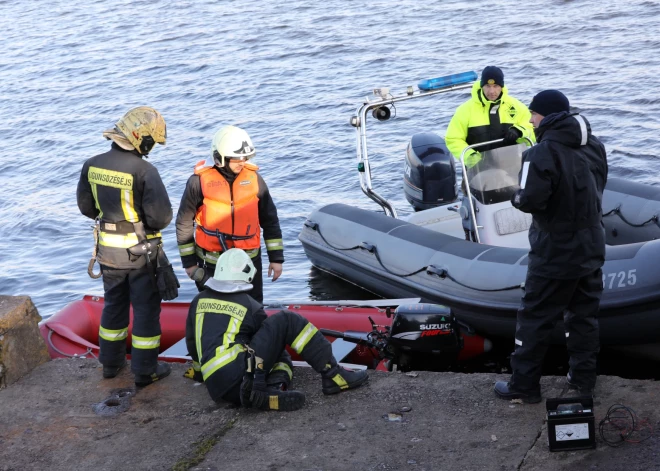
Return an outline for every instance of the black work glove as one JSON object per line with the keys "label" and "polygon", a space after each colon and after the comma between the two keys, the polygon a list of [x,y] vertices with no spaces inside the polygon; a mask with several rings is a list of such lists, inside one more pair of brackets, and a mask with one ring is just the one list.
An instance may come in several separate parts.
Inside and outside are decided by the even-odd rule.
{"label": "black work glove", "polygon": [[257,369],[254,374],[252,386],[252,390],[250,395],[250,399],[252,407],[259,408],[263,408],[263,406],[267,405],[269,400],[269,394],[267,389],[266,376],[266,372],[261,369]]}
{"label": "black work glove", "polygon": [[518,129],[513,126],[511,126],[507,131],[504,137],[504,139],[503,144],[506,146],[515,144],[517,140],[518,139],[522,137],[522,132]]}
{"label": "black work glove", "polygon": [[158,290],[160,295],[163,300],[167,301],[175,299],[178,295],[178,289],[180,285],[171,264],[163,266],[158,266],[156,273],[156,278]]}

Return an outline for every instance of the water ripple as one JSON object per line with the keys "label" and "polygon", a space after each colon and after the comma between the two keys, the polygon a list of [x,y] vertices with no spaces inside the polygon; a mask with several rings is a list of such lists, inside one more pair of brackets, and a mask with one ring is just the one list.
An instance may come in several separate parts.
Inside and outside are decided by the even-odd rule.
{"label": "water ripple", "polygon": [[[87,278],[86,269],[91,251],[91,222],[79,214],[74,194],[83,160],[106,150],[109,143],[100,137],[129,107],[148,104],[162,111],[168,123],[168,145],[156,149],[150,159],[162,175],[175,211],[195,162],[209,156],[211,136],[221,126],[232,122],[248,129],[258,150],[256,160],[277,204],[285,238],[285,273],[278,283],[265,283],[266,299],[365,296],[312,269],[296,237],[308,213],[325,203],[343,202],[374,210],[378,207],[361,193],[355,164],[355,133],[347,121],[373,87],[388,86],[397,94],[424,78],[482,68],[493,63],[502,67],[511,93],[526,103],[543,88],[559,88],[568,95],[574,107],[584,113],[609,152],[611,174],[653,184],[660,168],[656,147],[660,121],[655,111],[660,101],[655,87],[660,71],[660,40],[653,34],[660,19],[658,2],[637,0],[619,3],[532,0],[522,9],[514,0],[426,2],[374,0],[367,5],[328,0],[321,7],[311,0],[291,0],[285,9],[275,3],[249,4],[236,0],[222,2],[145,0],[89,1],[83,9],[63,0],[24,2],[2,1],[3,54],[0,58],[0,111],[0,177],[4,194],[0,201],[0,285],[2,294],[30,294],[44,316],[87,293],[102,294],[102,283]],[[404,148],[411,134],[430,130],[442,135],[456,107],[470,95],[467,91],[439,96],[434,103],[414,102],[397,106],[395,119],[369,126],[373,176],[379,191],[404,213],[408,206],[401,190]],[[182,281],[181,300],[189,300],[197,292],[177,262],[176,271]],[[166,249],[176,259],[174,227],[164,230]]]}

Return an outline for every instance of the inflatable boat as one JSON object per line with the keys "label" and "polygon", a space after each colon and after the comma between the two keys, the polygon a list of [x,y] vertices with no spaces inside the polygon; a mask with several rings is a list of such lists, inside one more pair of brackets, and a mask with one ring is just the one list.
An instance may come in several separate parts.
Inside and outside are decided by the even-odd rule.
{"label": "inflatable boat", "polygon": [[[266,307],[266,314],[271,315],[284,308],[299,313],[317,327],[332,343],[333,355],[342,363],[374,369],[389,370],[396,368],[401,370],[420,369],[430,370],[446,368],[473,358],[491,350],[491,342],[458,323],[447,307],[420,303],[418,299],[390,299],[369,301],[339,301],[278,303]],[[99,358],[98,334],[103,306],[103,298],[87,295],[81,300],[73,302],[54,315],[41,322],[39,328],[48,348],[51,358]],[[191,361],[185,342],[185,326],[189,303],[166,302],[161,305],[161,343],[159,359],[163,361],[180,362]],[[295,363],[300,366],[305,365],[293,350],[289,350]],[[132,324],[132,310],[127,346],[130,358]]]}
{"label": "inflatable boat", "polygon": [[[350,121],[357,130],[357,159],[362,191],[382,208],[382,212],[371,211],[344,204],[330,204],[314,211],[305,222],[299,237],[307,256],[316,267],[383,297],[419,297],[424,302],[442,304],[451,307],[458,320],[470,326],[480,335],[490,338],[513,338],[527,270],[529,244],[527,236],[532,217],[512,207],[509,199],[517,188],[524,143],[482,152],[481,162],[469,169],[464,166],[463,157],[472,146],[467,147],[458,161],[449,153],[442,137],[432,133],[414,134],[407,145],[402,178],[405,196],[416,211],[409,217],[399,217],[393,205],[373,189],[366,139],[366,122],[369,114],[384,120],[387,114],[379,111],[396,102],[456,90],[469,85],[445,82],[440,88],[430,91],[421,89],[399,97],[381,96],[366,101]],[[611,177],[604,192],[603,207],[607,251],[603,274],[604,291],[599,314],[602,346],[634,346],[635,350],[657,354],[660,338],[660,194],[659,188]],[[553,344],[564,344],[563,326],[559,322],[553,336]],[[458,192],[457,173],[461,175],[464,190]]]}

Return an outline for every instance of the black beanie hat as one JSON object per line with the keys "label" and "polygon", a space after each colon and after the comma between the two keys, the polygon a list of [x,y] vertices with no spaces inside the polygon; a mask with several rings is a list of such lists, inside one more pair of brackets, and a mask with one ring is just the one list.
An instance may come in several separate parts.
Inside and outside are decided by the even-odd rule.
{"label": "black beanie hat", "polygon": [[504,78],[503,73],[501,69],[495,66],[488,66],[483,69],[481,76],[481,87],[487,84],[496,84],[504,87]]}
{"label": "black beanie hat", "polygon": [[545,90],[538,93],[532,100],[529,106],[529,110],[534,112],[544,117],[554,113],[564,112],[569,112],[570,110],[569,100],[563,93],[557,90]]}

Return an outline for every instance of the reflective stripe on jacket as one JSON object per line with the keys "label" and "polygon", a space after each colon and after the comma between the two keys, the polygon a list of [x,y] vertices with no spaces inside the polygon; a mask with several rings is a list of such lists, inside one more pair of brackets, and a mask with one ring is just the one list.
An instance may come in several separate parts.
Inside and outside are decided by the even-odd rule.
{"label": "reflective stripe on jacket", "polygon": [[198,210],[195,219],[197,226],[195,234],[195,244],[207,251],[220,252],[222,248],[217,237],[206,233],[202,229],[240,236],[252,236],[245,240],[226,240],[228,249],[234,247],[246,250],[256,249],[260,248],[260,240],[261,232],[259,224],[258,201],[258,192],[259,188],[255,166],[246,164],[243,170],[239,173],[231,186],[220,173],[211,168],[196,169],[195,173],[199,175],[203,197],[203,203]]}
{"label": "reflective stripe on jacket", "polygon": [[167,192],[156,168],[136,153],[126,151],[113,144],[110,151],[87,160],[83,166],[77,188],[77,203],[82,214],[92,219],[100,218],[103,223],[99,235],[98,260],[100,264],[119,269],[139,268],[145,264],[144,257],[131,257],[126,249],[137,244],[139,240],[132,227],[135,222],[143,222],[148,238],[161,237],[160,231],[168,225],[172,218],[172,209]]}
{"label": "reflective stripe on jacket", "polygon": [[207,288],[195,297],[191,303],[186,322],[186,344],[193,361],[199,364],[204,380],[215,373],[221,375],[221,384],[226,384],[226,392],[243,378],[246,368],[246,360],[245,347],[267,317],[260,304],[245,293],[222,294]]}

